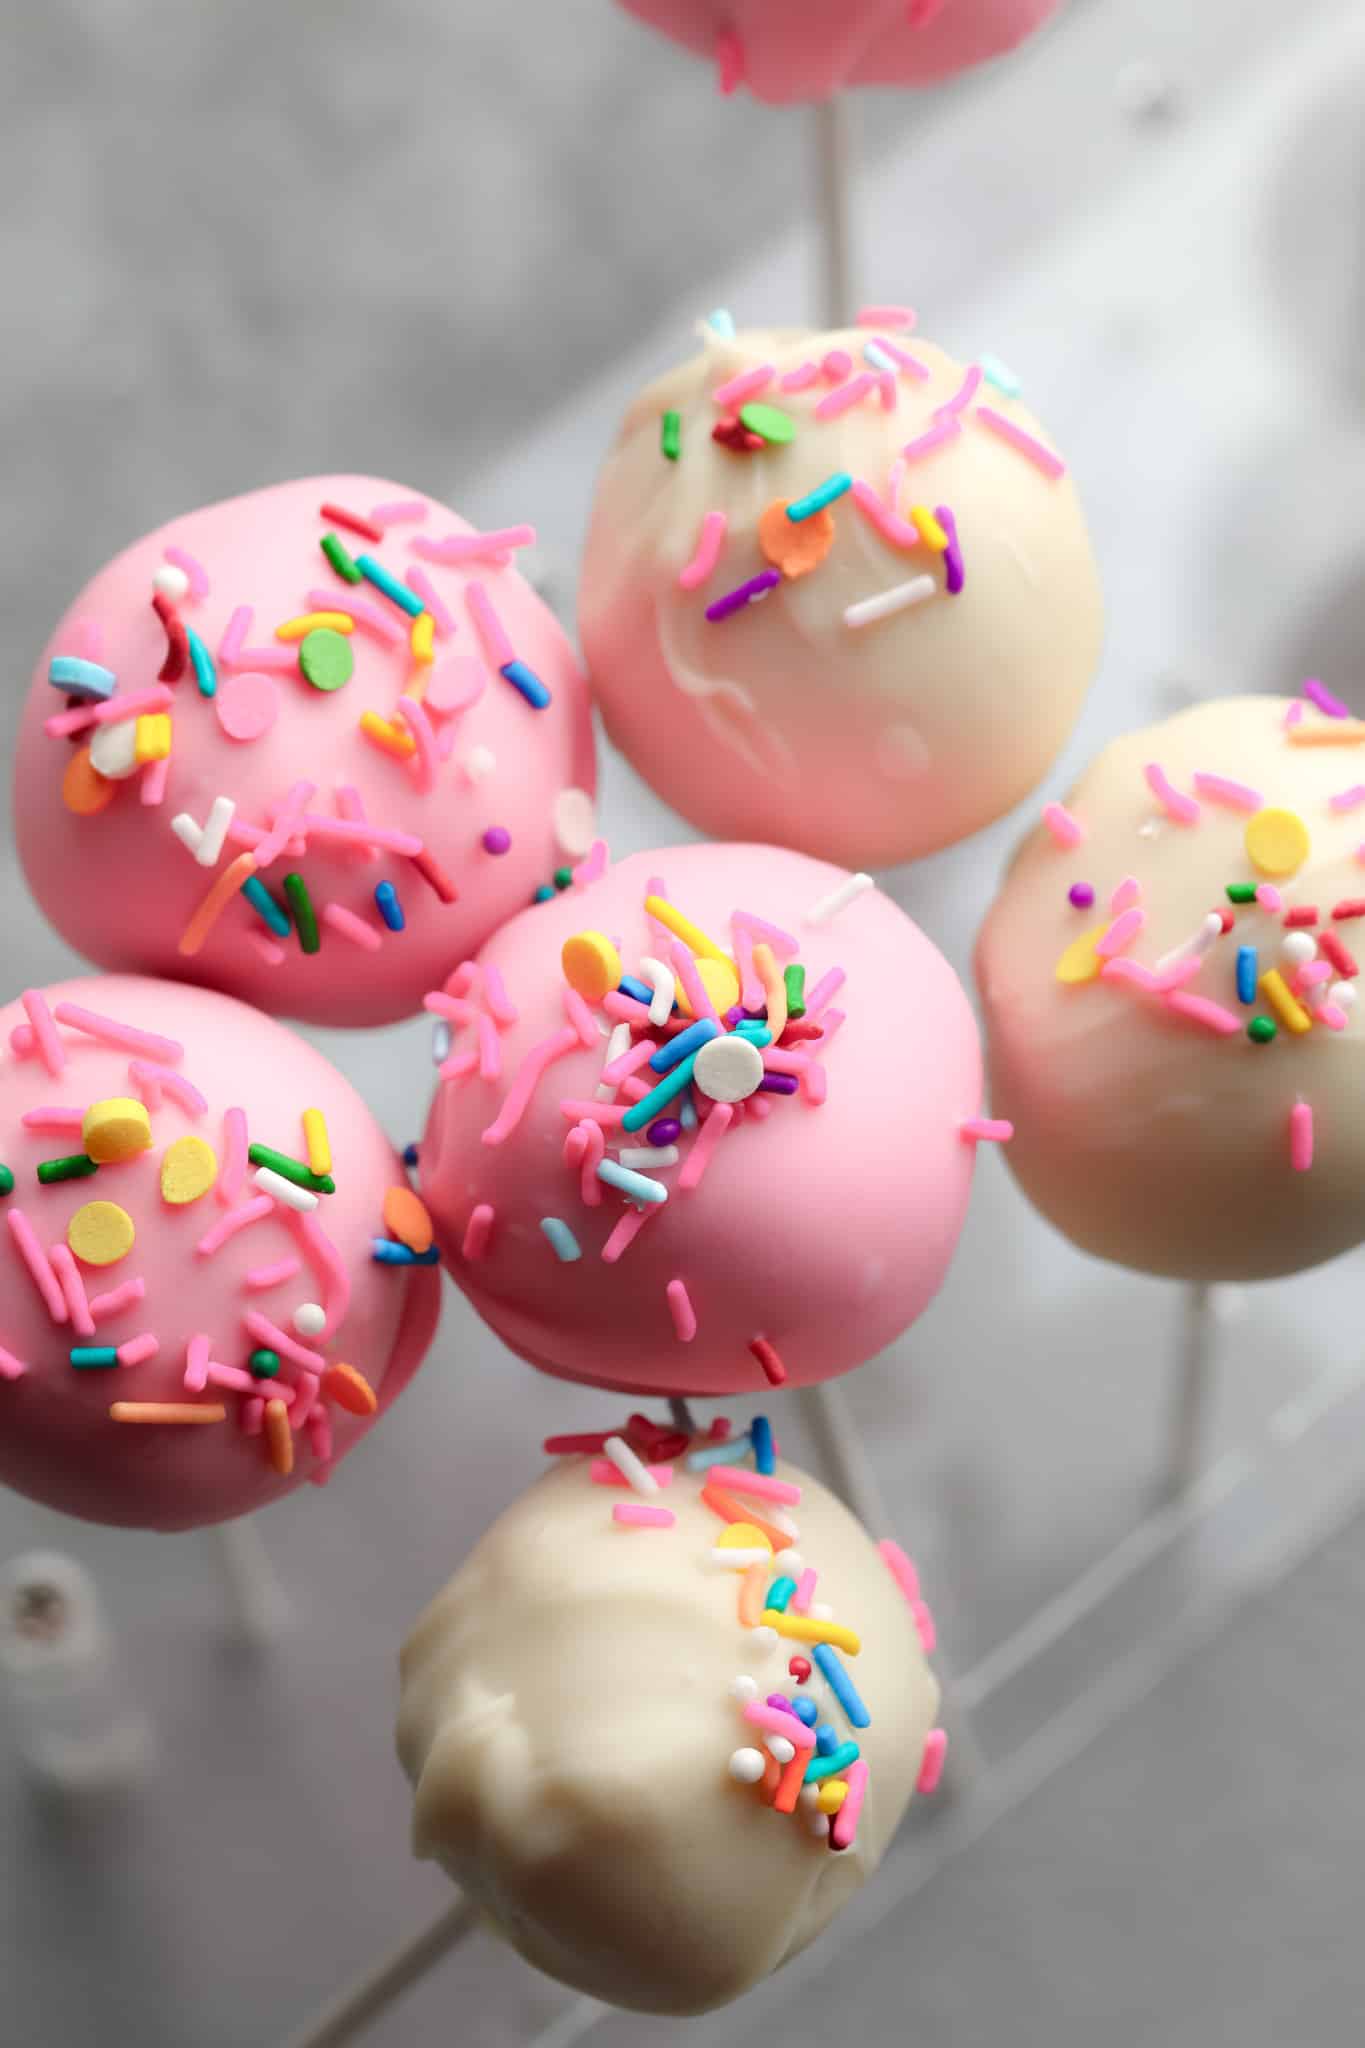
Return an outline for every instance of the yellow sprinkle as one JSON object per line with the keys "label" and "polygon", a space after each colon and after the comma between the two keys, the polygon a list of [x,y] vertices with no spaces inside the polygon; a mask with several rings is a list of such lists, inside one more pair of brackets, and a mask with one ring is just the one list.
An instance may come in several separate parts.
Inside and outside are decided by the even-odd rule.
{"label": "yellow sprinkle", "polygon": [[213,1148],[199,1136],[187,1135],[172,1142],[163,1154],[161,1164],[161,1191],[163,1200],[171,1206],[182,1206],[198,1200],[212,1188],[217,1178],[218,1164]]}
{"label": "yellow sprinkle", "polygon": [[1301,722],[1287,729],[1287,737],[1291,745],[1305,746],[1357,745],[1365,740],[1365,722],[1340,720],[1334,720],[1320,725]]}
{"label": "yellow sprinkle", "polygon": [[116,1203],[100,1200],[85,1204],[72,1215],[67,1226],[67,1243],[73,1254],[85,1264],[100,1267],[116,1263],[132,1249],[135,1237],[134,1223],[128,1213]]}
{"label": "yellow sprinkle", "polygon": [[337,611],[318,611],[294,617],[275,628],[276,638],[285,642],[301,641],[311,631],[324,628],[348,635],[354,631],[354,620],[349,614]]}
{"label": "yellow sprinkle", "polygon": [[938,552],[945,552],[949,543],[946,531],[927,506],[919,505],[910,508],[909,519],[925,542]]}
{"label": "yellow sprinkle", "polygon": [[163,713],[137,716],[134,723],[134,741],[135,759],[141,765],[170,756],[172,741],[172,721],[168,715]]}
{"label": "yellow sprinkle", "polygon": [[[718,1015],[723,1016],[739,999],[740,983],[737,971],[729,959],[702,958],[696,962],[697,975]],[[688,1016],[693,1013],[680,981],[675,992],[680,1007]]]}
{"label": "yellow sprinkle", "polygon": [[1275,1011],[1280,1020],[1291,1033],[1302,1034],[1311,1030],[1312,1020],[1310,1013],[1295,997],[1277,969],[1271,969],[1261,975],[1258,986],[1263,997]]}
{"label": "yellow sprinkle", "polygon": [[1098,977],[1104,964],[1095,950],[1097,943],[1109,927],[1108,920],[1071,942],[1060,957],[1055,968],[1055,978],[1063,984],[1076,985],[1090,982]]}
{"label": "yellow sprinkle", "polygon": [[1278,879],[1292,875],[1307,860],[1311,843],[1307,827],[1297,814],[1284,808],[1265,807],[1247,821],[1244,838],[1248,858],[1261,873]]}
{"label": "yellow sprinkle", "polygon": [[[756,1525],[740,1522],[726,1525],[715,1540],[715,1548],[723,1550],[751,1551],[762,1550],[771,1554],[771,1541]],[[748,1569],[747,1564],[739,1568]]]}
{"label": "yellow sprinkle", "polygon": [[564,942],[561,953],[562,970],[567,983],[589,1003],[600,1003],[609,992],[618,988],[622,977],[622,963],[616,948],[607,936],[595,930],[587,930],[572,936]]}
{"label": "yellow sprinkle", "polygon": [[730,964],[727,955],[702,931],[665,899],[650,895],[645,902],[645,911],[681,939],[697,956]]}
{"label": "yellow sprinkle", "polygon": [[413,658],[421,663],[430,663],[434,657],[434,617],[428,612],[424,611],[414,618],[410,635],[410,645]]}
{"label": "yellow sprinkle", "polygon": [[830,1815],[837,1813],[843,1805],[849,1789],[846,1781],[835,1778],[826,1780],[818,1786],[817,1807],[820,1812]]}
{"label": "yellow sprinkle", "polygon": [[153,1141],[149,1113],[141,1101],[129,1098],[108,1098],[91,1104],[84,1114],[82,1125],[82,1142],[87,1155],[102,1165],[131,1158],[150,1147]]}
{"label": "yellow sprinkle", "polygon": [[305,1141],[307,1161],[311,1172],[321,1177],[332,1172],[332,1159],[329,1136],[323,1113],[315,1108],[307,1108],[302,1114],[302,1125]]}
{"label": "yellow sprinkle", "polygon": [[855,1631],[831,1620],[820,1620],[810,1616],[769,1609],[764,1609],[762,1623],[775,1629],[779,1635],[807,1643],[827,1643],[851,1656],[859,1654],[862,1642]]}
{"label": "yellow sprinkle", "polygon": [[392,724],[370,711],[365,711],[359,721],[360,730],[375,744],[395,757],[405,759],[413,755],[416,751],[415,742],[409,732]]}

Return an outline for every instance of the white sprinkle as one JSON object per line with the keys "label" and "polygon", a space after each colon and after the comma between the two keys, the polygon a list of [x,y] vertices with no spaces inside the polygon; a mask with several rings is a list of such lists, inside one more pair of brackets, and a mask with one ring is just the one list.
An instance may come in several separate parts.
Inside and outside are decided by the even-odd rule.
{"label": "white sprinkle", "polygon": [[1283,937],[1281,948],[1282,955],[1288,961],[1296,965],[1306,964],[1315,957],[1317,950],[1316,940],[1307,931],[1292,930]]}
{"label": "white sprinkle", "polygon": [[431,1051],[433,1064],[440,1066],[450,1056],[452,1041],[452,1032],[449,1020],[442,1018],[437,1018],[433,1025]]}
{"label": "white sprinkle", "polygon": [[90,741],[89,754],[91,766],[107,779],[114,780],[128,779],[137,772],[136,739],[136,718],[96,726]]}
{"label": "white sprinkle", "polygon": [[302,1337],[315,1337],[321,1335],[326,1325],[326,1313],[322,1305],[314,1302],[305,1302],[295,1309],[292,1318],[293,1328]]}
{"label": "white sprinkle", "polygon": [[843,615],[845,626],[858,629],[933,598],[939,587],[933,576],[925,574],[846,607]]}
{"label": "white sprinkle", "polygon": [[762,1753],[757,1748],[743,1747],[733,1752],[729,1759],[728,1768],[730,1777],[740,1783],[756,1783],[764,1777],[766,1766]]}
{"label": "white sprinkle", "polygon": [[171,829],[175,835],[197,859],[203,839],[201,829],[191,814],[187,812],[175,815],[171,820]]}
{"label": "white sprinkle", "polygon": [[875,885],[872,877],[862,871],[848,875],[846,880],[826,896],[818,900],[806,913],[804,921],[807,925],[819,925],[828,921],[845,908],[860,895]]}
{"label": "white sprinkle", "polygon": [[828,1837],[830,1829],[830,1821],[829,1816],[819,1810],[808,1815],[806,1819],[806,1825],[811,1835],[820,1838]]}
{"label": "white sprinkle", "polygon": [[648,1012],[651,1024],[662,1026],[668,1022],[674,1004],[676,992],[676,980],[673,970],[665,963],[652,956],[641,956],[639,963],[641,974],[651,985],[653,993]]}
{"label": "white sprinkle", "polygon": [[800,1805],[808,1811],[819,1811],[820,1788],[818,1784],[813,1783],[803,1785],[798,1797]]}
{"label": "white sprinkle", "polygon": [[1329,991],[1329,999],[1343,1009],[1348,1010],[1354,1006],[1357,1000],[1357,992],[1353,984],[1345,981],[1339,981],[1331,985]]}
{"label": "white sprinkle", "polygon": [[[608,1039],[604,1055],[604,1067],[608,1066],[630,1049],[631,1033],[629,1023],[622,1021],[613,1028]],[[617,1091],[613,1085],[599,1082],[594,1092],[594,1099],[609,1101],[613,1099]]]}
{"label": "white sprinkle", "polygon": [[748,1549],[716,1547],[711,1552],[711,1560],[716,1566],[727,1569],[746,1568],[753,1564],[770,1562],[772,1557],[771,1548],[766,1547]]}
{"label": "white sprinkle", "polygon": [[777,1631],[768,1625],[761,1625],[748,1632],[748,1645],[757,1656],[768,1656],[778,1647],[779,1639]]}
{"label": "white sprinkle", "polygon": [[158,568],[152,577],[153,589],[176,604],[180,603],[190,594],[190,579],[186,571],[176,565],[167,563]]}
{"label": "white sprinkle", "polygon": [[652,1496],[659,1493],[658,1482],[623,1438],[618,1435],[606,1438],[603,1449],[606,1456],[615,1466],[633,1490],[639,1493]]}
{"label": "white sprinkle", "polygon": [[235,801],[228,796],[219,796],[214,799],[205,822],[196,856],[199,864],[209,868],[218,861],[235,814]]}
{"label": "white sprinkle", "polygon": [[1197,930],[1186,940],[1159,959],[1156,965],[1156,972],[1161,973],[1181,960],[1193,955],[1201,958],[1222,934],[1222,923],[1218,912],[1209,912],[1205,916]]}
{"label": "white sprinkle", "polygon": [[765,1739],[766,1747],[777,1762],[784,1764],[791,1762],[796,1754],[794,1744],[785,1736],[775,1733],[769,1733]]}
{"label": "white sprinkle", "polygon": [[311,1191],[298,1186],[269,1167],[259,1167],[253,1175],[254,1184],[262,1191],[281,1203],[301,1213],[311,1212],[318,1207],[318,1196]]}
{"label": "white sprinkle", "polygon": [[739,1702],[747,1703],[757,1698],[759,1690],[758,1682],[751,1676],[741,1673],[730,1682],[729,1691],[731,1697]]}
{"label": "white sprinkle", "polygon": [[577,1262],[582,1256],[581,1248],[571,1228],[563,1219],[556,1217],[543,1217],[540,1222],[540,1228],[552,1246],[558,1259],[565,1263]]}
{"label": "white sprinkle", "polygon": [[675,1145],[660,1147],[642,1147],[624,1148],[617,1155],[619,1165],[630,1170],[638,1170],[674,1166],[679,1162],[680,1153]]}
{"label": "white sprinkle", "polygon": [[[797,1576],[805,1567],[805,1561],[802,1555],[794,1549],[788,1548],[782,1553],[781,1560],[784,1573],[790,1576]],[[794,1533],[789,1530],[783,1533]]]}
{"label": "white sprinkle", "polygon": [[471,783],[477,784],[488,779],[495,773],[497,764],[495,754],[487,747],[480,744],[470,749],[461,764],[466,776]]}
{"label": "white sprinkle", "polygon": [[713,1100],[731,1103],[745,1099],[758,1090],[764,1071],[761,1051],[750,1039],[733,1034],[713,1038],[705,1043],[695,1057],[693,1079],[698,1089]]}
{"label": "white sprinkle", "polygon": [[[766,1518],[784,1534],[794,1539],[799,1536],[799,1528],[793,1516],[779,1505],[769,1502]],[[793,1561],[790,1556],[784,1554],[783,1565],[785,1571]]]}

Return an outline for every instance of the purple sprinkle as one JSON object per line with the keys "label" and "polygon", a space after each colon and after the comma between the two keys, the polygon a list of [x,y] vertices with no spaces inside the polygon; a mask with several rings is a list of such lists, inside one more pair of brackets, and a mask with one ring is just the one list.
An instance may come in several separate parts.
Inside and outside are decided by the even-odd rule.
{"label": "purple sprinkle", "polygon": [[494,826],[487,829],[482,836],[482,843],[486,851],[491,855],[500,856],[508,852],[512,843],[510,832],[503,826]]}
{"label": "purple sprinkle", "polygon": [[746,1017],[747,1013],[740,1005],[734,1005],[726,1012],[722,1021],[731,1030],[742,1020]]}
{"label": "purple sprinkle", "polygon": [[782,581],[780,571],[768,569],[729,592],[706,607],[705,616],[709,622],[718,622],[764,596]]}
{"label": "purple sprinkle", "polygon": [[1095,889],[1088,883],[1078,882],[1070,886],[1068,893],[1068,899],[1073,906],[1079,909],[1088,909],[1095,903]]}
{"label": "purple sprinkle", "polygon": [[767,1704],[771,1707],[784,1711],[790,1714],[794,1713],[790,1699],[780,1694],[774,1694],[767,1697]]}
{"label": "purple sprinkle", "polygon": [[948,536],[949,544],[944,554],[947,594],[959,594],[964,586],[965,576],[962,555],[955,520],[951,508],[941,505],[935,508],[935,516]]}
{"label": "purple sprinkle", "polygon": [[648,1144],[655,1147],[664,1147],[674,1144],[681,1134],[682,1126],[680,1120],[665,1117],[657,1120],[649,1126],[646,1135]]}
{"label": "purple sprinkle", "polygon": [[1347,718],[1351,716],[1350,708],[1326,689],[1320,680],[1310,678],[1303,683],[1302,688],[1303,694],[1328,716],[1336,718]]}
{"label": "purple sprinkle", "polygon": [[774,1073],[766,1074],[758,1085],[760,1091],[780,1093],[786,1095],[794,1094],[797,1090],[798,1082],[796,1076]]}

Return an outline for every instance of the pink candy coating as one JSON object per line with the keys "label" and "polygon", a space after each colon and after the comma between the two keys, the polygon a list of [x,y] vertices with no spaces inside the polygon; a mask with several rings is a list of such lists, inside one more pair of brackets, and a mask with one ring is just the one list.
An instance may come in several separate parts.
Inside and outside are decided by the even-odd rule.
{"label": "pink candy coating", "polygon": [[[568,790],[593,794],[595,777],[587,694],[566,635],[512,563],[430,561],[413,550],[474,529],[436,502],[374,543],[320,515],[326,500],[357,513],[411,493],[373,477],[337,476],[294,481],[192,512],[145,536],[95,575],[58,624],[36,665],[16,748],[15,827],[27,880],[44,913],[75,949],[105,968],[203,981],[269,1011],[330,1025],[377,1025],[411,1014],[451,961],[472,952],[578,849],[560,846],[554,827],[556,804]],[[101,628],[102,662],[116,673],[120,696],[153,688],[166,656],[167,633],[151,606],[153,579],[172,544],[204,564],[209,594],[177,607],[215,661],[222,708],[202,697],[187,666],[169,707],[174,735],[163,802],[139,803],[139,776],[119,785],[97,815],[73,815],[60,795],[72,743],[46,735],[43,722],[66,707],[47,677],[52,656],[74,651],[78,620]],[[356,790],[368,820],[422,841],[459,895],[447,905],[405,856],[312,839],[303,853],[288,844],[262,880],[279,901],[284,873],[301,873],[319,918],[332,901],[373,928],[379,943],[372,953],[324,925],[321,951],[307,956],[291,935],[278,964],[254,942],[266,929],[244,898],[235,898],[193,958],[178,952],[179,938],[214,879],[244,848],[231,835],[215,868],[201,867],[169,829],[182,811],[202,825],[215,796],[233,798],[237,822],[264,829],[297,782],[315,783],[306,811],[328,820],[343,816],[337,790]],[[458,658],[484,687],[469,709],[433,710],[435,761],[394,758],[358,730],[367,710],[405,731],[396,707],[427,671],[410,650],[411,619],[369,581],[351,586],[332,571],[319,546],[332,530],[352,557],[369,553],[400,581],[420,563],[456,622],[456,639],[437,643],[439,662]],[[317,608],[309,596],[331,593],[338,610],[352,601],[389,630],[358,622],[349,639],[355,674],[332,693],[313,688],[298,670],[297,644],[278,641],[275,627]],[[481,582],[517,655],[552,693],[550,706],[537,711],[490,666],[464,594]],[[374,885],[392,880],[407,920],[402,934],[388,934],[373,910]],[[481,835],[495,823],[511,831],[511,852],[490,862]],[[252,612],[245,631],[221,651],[230,619],[244,606]],[[243,678],[266,667],[278,701],[273,720],[259,681]],[[477,780],[463,765],[476,752]]]}
{"label": "pink candy coating", "polygon": [[[453,1276],[495,1331],[528,1361],[556,1375],[637,1393],[721,1395],[766,1387],[749,1343],[761,1335],[775,1347],[791,1383],[809,1383],[853,1369],[889,1344],[923,1311],[943,1280],[965,1216],[975,1150],[959,1127],[981,1107],[981,1062],[976,1028],[960,983],[936,948],[885,895],[869,888],[818,927],[805,914],[847,879],[840,870],[802,855],[758,846],[696,845],[628,858],[586,889],[573,889],[514,918],[480,955],[499,969],[520,1018],[500,1034],[501,1079],[485,1082],[475,1070],[439,1085],[421,1148],[423,1191]],[[833,1002],[847,1018],[820,1058],[827,1072],[827,1100],[771,1095],[720,1138],[698,1187],[679,1185],[697,1134],[683,1133],[679,1166],[657,1170],[670,1195],[615,1256],[634,1214],[617,1190],[603,1185],[600,1203],[583,1202],[579,1166],[563,1157],[572,1125],[560,1103],[593,1100],[608,1041],[586,1050],[564,1025],[562,943],[585,928],[613,935],[626,973],[659,948],[642,907],[652,878],[662,878],[669,901],[728,950],[732,911],[749,911],[799,939],[808,992],[835,966],[848,975]],[[544,1071],[517,1126],[501,1145],[484,1143],[528,1052],[563,1033],[573,1042]],[[546,1216],[568,1222],[583,1256],[560,1261],[539,1227]],[[697,1323],[690,1342],[679,1338],[667,1290],[681,1278]],[[646,1141],[608,1129],[608,1152]],[[471,1217],[486,1209],[492,1221],[469,1241]]]}
{"label": "pink candy coating", "polygon": [[[207,1113],[195,1119],[167,1089],[151,1114],[152,1149],[85,1177],[45,1186],[36,1181],[37,1162],[81,1151],[81,1134],[25,1129],[23,1112],[38,1105],[84,1109],[97,1100],[140,1095],[129,1073],[131,1054],[56,1024],[67,1062],[55,1077],[38,1058],[15,1055],[9,1036],[26,1018],[18,1001],[0,1010],[0,1154],[15,1176],[14,1190],[0,1206],[0,1348],[29,1367],[23,1378],[0,1382],[0,1481],[50,1506],[92,1521],[167,1530],[203,1525],[255,1510],[317,1474],[320,1465],[306,1422],[294,1441],[294,1471],[286,1478],[273,1469],[261,1438],[243,1434],[237,1414],[247,1397],[229,1384],[184,1391],[189,1342],[206,1335],[213,1363],[242,1373],[257,1342],[243,1322],[247,1314],[265,1315],[295,1342],[364,1374],[384,1410],[413,1376],[432,1339],[439,1311],[439,1275],[434,1268],[379,1266],[371,1257],[371,1239],[381,1233],[384,1190],[405,1180],[402,1164],[357,1092],[315,1049],[267,1017],[215,992],[128,976],[70,981],[44,991],[50,1009],[64,1001],[183,1044],[185,1058],[174,1068],[207,1097]],[[160,1163],[168,1144],[193,1133],[213,1147],[221,1177],[230,1158],[223,1113],[234,1106],[245,1110],[247,1138],[303,1159],[302,1110],[320,1108],[330,1136],[336,1189],[313,1214],[349,1281],[349,1299],[332,1335],[299,1340],[290,1319],[304,1301],[336,1301],[338,1282],[321,1271],[327,1252],[311,1252],[293,1212],[266,1212],[205,1257],[195,1247],[231,1213],[215,1189],[177,1208],[162,1201]],[[88,1301],[113,1296],[91,1335],[53,1320],[22,1260],[7,1219],[18,1209],[43,1249],[65,1245],[68,1220],[92,1200],[116,1203],[132,1218],[136,1239],[126,1256],[106,1267],[74,1264]],[[227,1420],[200,1426],[116,1423],[108,1415],[111,1402],[225,1402]],[[144,1335],[156,1338],[157,1354],[131,1367],[77,1371],[68,1360],[73,1345],[123,1346]],[[373,1424],[324,1399],[336,1459],[345,1455]],[[296,1277],[262,1292],[249,1289],[246,1275],[293,1255],[302,1262]],[[287,1355],[280,1380],[251,1382],[257,1397],[302,1379]],[[248,1166],[235,1206],[260,1199]]]}

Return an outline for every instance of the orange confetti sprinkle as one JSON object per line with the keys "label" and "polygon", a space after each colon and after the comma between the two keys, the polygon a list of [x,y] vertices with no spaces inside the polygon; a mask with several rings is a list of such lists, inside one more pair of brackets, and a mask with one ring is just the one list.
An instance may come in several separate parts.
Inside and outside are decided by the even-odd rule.
{"label": "orange confetti sprinkle", "polygon": [[429,1213],[417,1194],[405,1185],[393,1185],[386,1190],[382,1210],[384,1225],[389,1234],[418,1255],[428,1251],[433,1241],[433,1227]]}
{"label": "orange confetti sprinkle", "polygon": [[62,780],[62,799],[67,808],[77,815],[93,815],[103,810],[113,798],[117,784],[100,774],[93,766],[88,745],[74,750],[68,762]]}
{"label": "orange confetti sprinkle", "polygon": [[777,499],[769,504],[759,521],[758,542],[765,559],[789,580],[796,580],[812,571],[822,563],[832,547],[836,530],[834,518],[825,508],[800,521],[788,520],[785,500]]}

